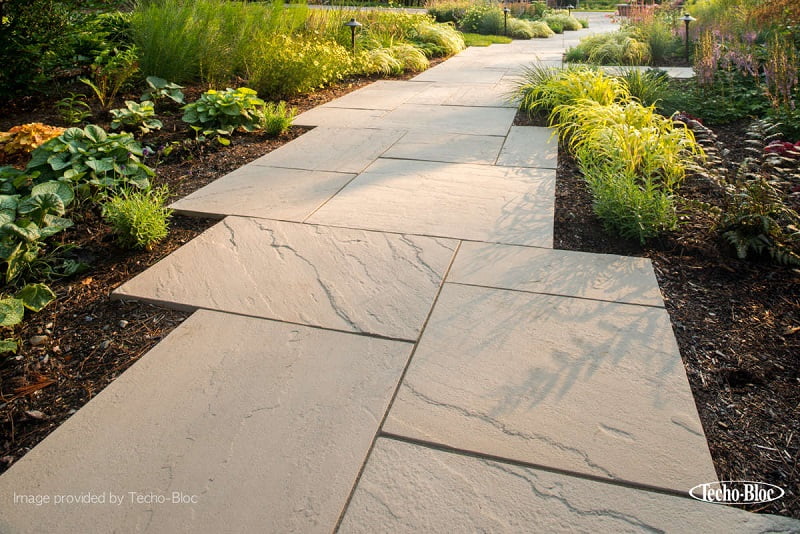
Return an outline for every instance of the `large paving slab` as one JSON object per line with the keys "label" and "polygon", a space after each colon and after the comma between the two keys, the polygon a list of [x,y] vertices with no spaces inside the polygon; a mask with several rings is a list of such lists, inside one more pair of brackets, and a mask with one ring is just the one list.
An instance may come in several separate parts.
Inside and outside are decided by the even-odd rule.
{"label": "large paving slab", "polygon": [[251,164],[240,168],[172,204],[171,207],[181,212],[195,215],[220,217],[228,215],[249,216],[302,222],[357,175],[351,174],[259,166]]}
{"label": "large paving slab", "polygon": [[554,129],[543,127],[512,126],[502,150],[497,161],[498,165],[522,167],[547,168],[556,169],[558,161],[558,137],[553,135]]}
{"label": "large paving slab", "polygon": [[331,171],[346,173],[359,173],[404,135],[405,130],[317,127],[289,143],[253,161],[250,165],[290,168],[308,170]]}
{"label": "large paving slab", "polygon": [[476,84],[480,83],[491,84],[496,84],[502,77],[505,71],[482,68],[474,63],[465,61],[460,62],[455,58],[427,70],[411,79],[416,82],[434,82],[456,84]]}
{"label": "large paving slab", "polygon": [[429,311],[445,271],[451,261],[456,243],[446,239],[388,234],[248,218],[228,217],[157,264],[115,290],[113,297],[120,299],[139,299],[181,309],[210,309],[348,331],[367,333],[400,339],[415,340]]}
{"label": "large paving slab", "polygon": [[409,159],[439,162],[466,163],[493,165],[497,159],[505,140],[503,136],[485,136],[442,133],[419,131],[414,131],[408,133],[382,155],[387,158]]}
{"label": "large paving slab", "polygon": [[383,117],[382,122],[384,128],[431,132],[445,132],[463,134],[497,136],[505,136],[508,132],[516,115],[516,110],[511,108],[455,106],[436,106],[412,104],[403,104]]}
{"label": "large paving slab", "polygon": [[715,472],[666,310],[658,308],[449,284],[445,284],[383,429],[389,433],[536,465],[682,492],[701,482],[717,480]]}
{"label": "large paving slab", "polygon": [[663,307],[663,301],[650,259],[643,258],[481,243],[462,243],[447,279],[450,282],[531,292]]}
{"label": "large paving slab", "polygon": [[381,118],[388,112],[384,110],[356,109],[327,107],[320,106],[301,113],[295,118],[294,124],[298,126],[325,126],[335,128],[380,128],[382,123]]}
{"label": "large paving slab", "polygon": [[502,107],[517,108],[515,104],[508,102],[507,94],[510,89],[506,84],[492,84],[469,85],[437,84],[428,85],[426,89],[418,93],[406,102],[410,104],[437,105],[466,106],[475,107]]}
{"label": "large paving slab", "polygon": [[685,498],[640,490],[422,447],[418,445],[380,438],[374,448],[341,524],[341,533],[484,532],[553,532],[610,533],[670,532],[749,533],[794,533],[800,531],[800,521],[789,518],[748,512],[734,508],[700,502]]}
{"label": "large paving slab", "polygon": [[415,95],[425,90],[431,84],[424,82],[394,81],[377,81],[365,87],[352,92],[325,104],[324,107],[382,110],[392,110],[404,103]]}
{"label": "large paving slab", "polygon": [[[154,532],[331,532],[352,488],[409,355],[411,344],[200,310],[0,477],[0,532]],[[105,495],[105,504],[55,504],[55,495]],[[50,495],[50,505],[14,504],[11,497],[15,495]],[[165,503],[137,504],[128,492],[165,497]],[[196,503],[172,504],[173,492],[181,493]],[[122,504],[110,504],[110,492],[123,497]]]}
{"label": "large paving slab", "polygon": [[404,160],[379,159],[329,202],[307,220],[314,223],[412,234],[448,237],[471,240],[537,246],[552,247],[555,171],[549,170],[499,167]]}

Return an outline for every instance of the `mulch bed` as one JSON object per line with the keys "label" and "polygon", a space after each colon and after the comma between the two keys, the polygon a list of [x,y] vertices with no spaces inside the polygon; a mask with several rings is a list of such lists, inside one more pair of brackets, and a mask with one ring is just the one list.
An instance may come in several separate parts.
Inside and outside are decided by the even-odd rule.
{"label": "mulch bed", "polygon": [[[600,253],[642,256],[651,258],[670,317],[719,479],[767,482],[782,487],[787,495],[772,503],[747,507],[751,510],[800,518],[800,312],[800,269],[738,260],[709,228],[708,221],[688,217],[679,230],[642,246],[637,242],[624,240],[607,232],[592,210],[591,196],[572,158],[562,148],[557,173],[554,248]],[[716,129],[731,151],[731,157],[741,157],[742,124]],[[701,183],[689,178],[682,191],[693,198],[708,200],[708,192]]]}

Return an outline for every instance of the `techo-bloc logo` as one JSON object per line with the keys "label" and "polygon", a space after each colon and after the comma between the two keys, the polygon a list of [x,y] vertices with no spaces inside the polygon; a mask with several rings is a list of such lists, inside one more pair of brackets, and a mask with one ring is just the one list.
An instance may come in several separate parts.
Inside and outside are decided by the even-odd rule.
{"label": "techo-bloc logo", "polygon": [[781,498],[785,493],[783,489],[775,485],[762,482],[746,481],[721,481],[700,484],[692,488],[688,493],[692,498],[710,503],[727,504],[757,504],[770,502]]}

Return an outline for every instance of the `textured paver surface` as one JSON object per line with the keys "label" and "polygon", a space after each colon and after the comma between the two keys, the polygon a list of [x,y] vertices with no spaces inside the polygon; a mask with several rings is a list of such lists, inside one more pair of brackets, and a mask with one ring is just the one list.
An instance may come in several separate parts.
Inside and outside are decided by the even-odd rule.
{"label": "textured paver surface", "polygon": [[[717,479],[654,272],[648,259],[552,250],[557,147],[547,128],[514,127],[515,106],[507,97],[531,61],[560,66],[563,52],[583,35],[615,28],[603,15],[589,14],[591,29],[544,39],[470,49],[407,81],[380,81],[300,115],[295,122],[315,129],[174,204],[175,209],[222,218],[217,225],[115,291],[114,298],[140,300],[196,313],[0,478],[0,532],[332,532],[452,532],[799,531],[800,523],[691,501],[687,489]],[[21,504],[19,496],[104,496],[105,503]]]}
{"label": "textured paver surface", "polygon": [[578,252],[480,243],[463,243],[447,281],[465,284],[540,293],[663,307],[663,302],[652,267],[650,259]]}
{"label": "textured paver surface", "polygon": [[236,215],[302,222],[352,180],[357,174],[303,170],[255,165],[247,165],[217,180],[174,203],[171,207],[183,213],[223,217],[227,215]]}
{"label": "textured paver surface", "polygon": [[[557,165],[558,147],[558,139],[553,134],[553,130],[549,128],[517,126],[512,126],[508,136],[497,161],[497,165],[556,169]],[[538,147],[535,151],[530,150],[532,146]]]}
{"label": "textured paver surface", "polygon": [[555,171],[550,170],[457,164],[403,160],[379,159],[310,218],[309,222],[319,224],[514,244],[552,247]]}
{"label": "textured paver surface", "polygon": [[[412,348],[409,344],[225,314],[202,311],[195,314],[0,479],[0,532],[65,532],[329,532],[347,498]],[[15,493],[29,495],[105,495],[105,504],[12,505],[7,498]],[[136,503],[130,493],[165,496],[167,502]],[[173,491],[197,502],[173,503]],[[109,504],[110,492],[123,497],[121,505]]]}
{"label": "textured paver surface", "polygon": [[[668,317],[664,309],[451,284],[445,285],[384,426],[388,433],[527,463],[686,492],[703,479],[714,479],[715,474]],[[630,458],[647,458],[648,462],[632,462]]]}
{"label": "textured paver surface", "polygon": [[336,329],[411,340],[416,339],[456,246],[454,241],[420,236],[409,236],[245,218],[228,217],[187,245],[119,288],[114,294],[119,298],[132,298],[189,309],[204,308]]}
{"label": "textured paver surface", "polygon": [[381,438],[377,442],[341,525],[340,533],[401,532],[581,532],[586,533],[695,532],[760,532],[783,533],[797,532],[798,522],[787,518],[754,514],[735,509],[548,472],[479,458],[471,457]]}

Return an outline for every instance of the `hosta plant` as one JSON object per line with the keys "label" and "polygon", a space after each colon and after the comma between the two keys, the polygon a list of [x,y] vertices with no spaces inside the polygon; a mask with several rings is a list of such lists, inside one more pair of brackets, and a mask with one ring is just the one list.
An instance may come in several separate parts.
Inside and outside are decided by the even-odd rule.
{"label": "hosta plant", "polygon": [[131,128],[138,128],[142,134],[146,134],[152,131],[161,129],[163,125],[161,121],[155,118],[155,110],[153,102],[147,100],[140,103],[129,101],[125,101],[125,108],[113,109],[109,111],[113,119],[111,123],[112,130]]}
{"label": "hosta plant", "polygon": [[184,87],[155,76],[147,76],[146,81],[148,88],[141,96],[141,102],[150,101],[156,103],[165,98],[169,99],[178,104],[184,105],[184,93],[180,90]]}
{"label": "hosta plant", "polygon": [[[35,312],[39,312],[57,297],[50,288],[44,284],[39,283],[26,285],[12,297],[0,298],[0,330],[10,330],[22,322],[26,309]],[[9,352],[16,353],[19,343],[13,338],[0,339],[0,354]]]}
{"label": "hosta plant", "polygon": [[245,87],[234,89],[229,88],[224,91],[210,90],[202,94],[198,100],[183,107],[184,113],[182,120],[190,125],[199,127],[208,132],[216,131],[221,134],[228,135],[240,128],[247,131],[252,131],[258,128],[259,116],[258,112],[266,103],[259,98],[255,90]]}
{"label": "hosta plant", "polygon": [[96,125],[88,125],[85,129],[69,128],[61,135],[45,143],[33,151],[31,160],[26,171],[38,173],[36,181],[61,180],[78,184],[82,193],[88,193],[87,186],[101,188],[125,184],[130,184],[140,188],[148,188],[149,178],[154,175],[154,171],[141,162],[142,146],[128,133],[109,134]]}
{"label": "hosta plant", "polygon": [[[4,269],[3,276],[7,285],[24,276],[38,259],[45,245],[46,239],[72,226],[72,221],[63,217],[74,196],[71,188],[66,182],[50,181],[33,185],[28,194],[8,194],[0,195],[0,258]],[[28,184],[19,182],[21,191],[26,188]]]}

